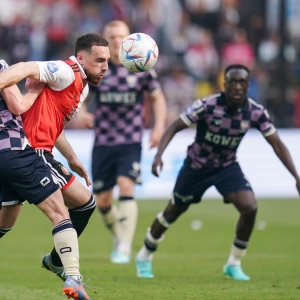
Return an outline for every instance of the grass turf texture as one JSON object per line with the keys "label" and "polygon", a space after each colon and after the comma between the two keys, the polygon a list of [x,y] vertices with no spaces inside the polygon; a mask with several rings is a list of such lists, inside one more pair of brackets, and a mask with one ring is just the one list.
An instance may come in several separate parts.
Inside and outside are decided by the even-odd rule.
{"label": "grass turf texture", "polygon": [[[222,276],[222,268],[227,258],[234,233],[234,228],[238,215],[232,205],[223,205],[219,199],[215,201],[205,201],[199,205],[195,205],[170,228],[155,257],[153,266],[156,279],[137,279],[133,260],[129,265],[113,265],[108,261],[112,243],[110,235],[95,212],[85,233],[80,239],[81,257],[81,271],[85,281],[90,278],[87,290],[92,300],[107,299],[241,299],[300,299],[300,266],[299,255],[300,241],[299,236],[300,222],[299,218],[300,202],[296,200],[260,200],[257,221],[265,221],[268,225],[263,231],[255,228],[247,255],[243,261],[243,269],[251,278],[251,282],[235,282]],[[40,267],[40,258],[52,248],[51,223],[33,206],[26,204],[14,229],[2,239],[0,251],[1,261],[0,300],[18,299],[22,300],[45,299],[49,300],[64,299],[61,293],[63,282],[54,275]],[[146,230],[158,212],[165,208],[166,201],[139,201],[140,215],[134,246],[134,256],[143,242]],[[197,219],[203,222],[202,230],[191,230],[190,222]]]}

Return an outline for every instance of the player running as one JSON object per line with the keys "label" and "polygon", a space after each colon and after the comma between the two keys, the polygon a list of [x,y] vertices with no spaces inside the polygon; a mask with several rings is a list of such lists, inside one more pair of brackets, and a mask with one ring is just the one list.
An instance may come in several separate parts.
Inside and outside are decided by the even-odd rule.
{"label": "player running", "polygon": [[[121,42],[129,33],[129,28],[123,21],[115,20],[105,25],[103,36],[108,40],[111,54],[109,69],[102,83],[98,85],[94,91],[94,97],[89,100],[88,108],[93,114],[85,113],[81,110],[79,116],[85,126],[95,128],[95,138],[92,157],[93,190],[96,195],[96,202],[105,224],[112,232],[114,239],[114,247],[110,257],[112,263],[130,263],[132,246],[138,216],[138,207],[134,195],[135,183],[141,183],[140,165],[141,155],[141,143],[143,128],[143,117],[145,94],[147,94],[153,106],[155,120],[150,139],[150,147],[156,147],[164,130],[166,115],[165,99],[154,70],[140,73],[133,73],[127,70],[121,63],[119,57],[119,49]],[[113,205],[113,189],[116,184],[119,188],[119,207]]]}
{"label": "player running", "polygon": [[[23,98],[17,86],[13,85],[3,89],[0,94],[0,158],[1,162],[0,167],[0,238],[10,231],[17,219],[21,210],[21,204],[26,200],[31,204],[35,204],[50,220],[53,226],[52,233],[54,243],[64,267],[66,279],[64,284],[63,293],[69,298],[84,300],[90,299],[85,291],[81,282],[82,278],[79,271],[79,254],[77,234],[70,219],[70,216],[64,204],[63,198],[59,187],[52,177],[51,173],[49,168],[42,158],[30,147],[24,133],[24,130],[20,114],[25,111],[33,104],[43,87],[35,83],[29,90],[26,96]],[[2,59],[0,62],[0,73],[8,66]]]}
{"label": "player running", "polygon": [[[107,41],[101,36],[94,34],[87,34],[77,39],[75,47],[75,56],[71,56],[69,60],[63,61],[24,62],[13,65],[0,75],[0,88],[19,82],[26,77],[43,82],[47,84],[34,104],[22,117],[27,138],[32,146],[48,165],[62,190],[64,201],[69,210],[70,217],[79,237],[87,224],[95,208],[95,201],[90,191],[86,188],[59,162],[55,160],[51,152],[55,145],[67,160],[71,169],[86,180],[87,185],[90,185],[90,180],[84,167],[65,138],[63,131],[64,127],[79,110],[89,91],[88,83],[99,84],[108,69],[108,62],[110,55]],[[65,272],[57,250],[53,249],[51,253],[44,256],[42,260],[43,267],[53,272],[63,280],[66,280]]]}
{"label": "player running", "polygon": [[187,156],[177,178],[172,197],[164,211],[159,213],[147,233],[144,245],[137,254],[136,258],[137,276],[145,278],[153,278],[152,265],[152,258],[164,233],[177,218],[188,209],[191,204],[200,202],[205,191],[211,186],[215,186],[224,199],[224,203],[232,203],[240,214],[234,238],[229,257],[223,269],[224,274],[235,280],[250,280],[249,276],[244,273],[241,267],[241,259],[245,255],[255,221],[257,210],[257,204],[254,194],[237,161],[236,153],[241,140],[250,128],[256,128],[262,133],[267,141],[273,148],[276,154],[295,179],[298,192],[300,192],[300,179],[288,150],[279,137],[265,108],[246,96],[249,85],[249,69],[242,65],[230,65],[225,70],[225,92],[213,95],[206,98],[197,100],[182,113],[179,118],[171,124],[165,132],[159,145],[152,167],[152,173],[158,177],[158,168],[162,168],[163,164],[161,157],[165,149],[176,133],[194,124],[197,129],[194,143],[188,147]]}

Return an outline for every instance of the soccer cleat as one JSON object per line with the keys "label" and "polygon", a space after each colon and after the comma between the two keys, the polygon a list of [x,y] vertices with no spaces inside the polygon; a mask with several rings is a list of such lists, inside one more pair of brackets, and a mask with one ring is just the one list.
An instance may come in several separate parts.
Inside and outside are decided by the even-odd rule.
{"label": "soccer cleat", "polygon": [[223,269],[223,271],[224,275],[231,278],[235,280],[244,281],[249,281],[250,279],[250,277],[244,273],[240,265],[225,265]]}
{"label": "soccer cleat", "polygon": [[154,278],[154,275],[152,271],[152,262],[151,260],[147,260],[143,261],[139,260],[136,257],[135,263],[136,261],[137,277],[142,278]]}
{"label": "soccer cleat", "polygon": [[47,270],[52,272],[56,275],[65,282],[66,278],[65,272],[63,267],[58,267],[53,265],[51,261],[51,255],[49,254],[45,254],[47,255],[43,256],[41,261],[42,267],[43,268],[47,269]]}
{"label": "soccer cleat", "polygon": [[63,294],[67,296],[68,299],[73,298],[71,299],[80,300],[91,300],[87,294],[79,277],[77,281],[73,276],[67,275],[63,290]]}
{"label": "soccer cleat", "polygon": [[130,263],[131,258],[129,257],[131,256],[120,252],[116,250],[113,250],[110,256],[110,259],[112,263],[121,264],[126,264]]}

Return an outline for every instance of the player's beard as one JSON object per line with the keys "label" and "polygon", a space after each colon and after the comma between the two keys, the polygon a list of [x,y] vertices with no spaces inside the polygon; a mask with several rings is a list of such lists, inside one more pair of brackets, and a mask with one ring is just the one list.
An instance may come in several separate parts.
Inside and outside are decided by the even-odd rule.
{"label": "player's beard", "polygon": [[85,70],[84,70],[87,77],[87,81],[95,85],[97,85],[101,82],[102,78],[99,77],[91,74]]}

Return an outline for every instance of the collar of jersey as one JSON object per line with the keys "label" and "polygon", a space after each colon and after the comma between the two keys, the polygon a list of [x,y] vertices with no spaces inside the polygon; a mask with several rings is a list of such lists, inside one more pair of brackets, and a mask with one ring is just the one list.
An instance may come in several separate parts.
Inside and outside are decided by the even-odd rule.
{"label": "collar of jersey", "polygon": [[[221,104],[225,107],[226,111],[230,113],[231,115],[231,112],[228,107],[225,100],[225,94],[226,93],[222,92],[220,97],[219,97]],[[246,98],[246,100],[243,106],[239,109],[238,109],[237,113],[241,112],[245,112],[249,110],[248,102],[248,98]]]}
{"label": "collar of jersey", "polygon": [[82,79],[86,79],[87,77],[82,67],[79,63],[76,57],[74,56],[70,56],[69,59],[77,63],[79,67],[81,76]]}

